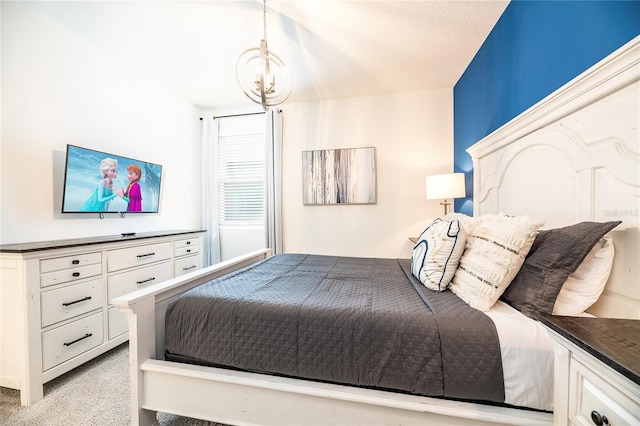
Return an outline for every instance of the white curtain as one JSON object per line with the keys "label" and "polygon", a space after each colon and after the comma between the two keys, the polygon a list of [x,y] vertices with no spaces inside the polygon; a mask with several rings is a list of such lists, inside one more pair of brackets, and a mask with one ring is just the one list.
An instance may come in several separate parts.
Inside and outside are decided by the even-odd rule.
{"label": "white curtain", "polygon": [[212,114],[207,114],[203,119],[202,144],[202,174],[203,178],[202,185],[202,228],[207,231],[204,238],[203,259],[203,267],[210,266],[220,262],[221,258],[218,204],[218,180],[215,165],[217,164],[218,146],[218,121],[213,118]]}
{"label": "white curtain", "polygon": [[272,249],[273,254],[281,253],[283,244],[282,223],[282,149],[283,141],[282,129],[283,115],[281,110],[277,109],[270,109],[266,114],[267,165],[266,166],[267,175],[266,184],[266,237],[267,247]]}

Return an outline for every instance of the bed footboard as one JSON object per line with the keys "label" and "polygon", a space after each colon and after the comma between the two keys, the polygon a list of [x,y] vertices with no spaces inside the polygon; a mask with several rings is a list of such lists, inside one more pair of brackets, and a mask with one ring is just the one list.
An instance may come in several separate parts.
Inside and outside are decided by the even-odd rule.
{"label": "bed footboard", "polygon": [[164,318],[167,306],[174,298],[188,290],[201,284],[269,257],[272,252],[268,249],[264,249],[231,259],[217,264],[140,290],[115,299],[111,302],[127,315],[129,330],[131,413],[131,425],[156,424],[156,411],[143,409],[144,389],[144,380],[142,366],[147,360],[164,358]]}
{"label": "bed footboard", "polygon": [[145,407],[154,410],[226,424],[267,425],[393,425],[433,424],[454,426],[470,425],[551,425],[552,415],[547,413],[425,397],[318,382],[164,361],[148,360],[142,366],[146,388],[144,398]]}

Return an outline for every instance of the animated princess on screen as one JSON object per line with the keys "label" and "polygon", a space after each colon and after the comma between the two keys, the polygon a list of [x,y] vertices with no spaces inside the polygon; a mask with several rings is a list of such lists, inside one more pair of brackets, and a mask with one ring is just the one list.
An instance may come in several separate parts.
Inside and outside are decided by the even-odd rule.
{"label": "animated princess on screen", "polygon": [[100,212],[107,211],[110,201],[119,195],[113,191],[113,181],[117,176],[118,163],[116,159],[106,158],[100,162],[100,170],[102,178],[99,181],[96,189],[80,209],[80,211],[87,212]]}
{"label": "animated princess on screen", "polygon": [[122,188],[118,189],[118,195],[124,199],[128,203],[127,211],[132,212],[138,212],[142,211],[142,194],[139,182],[142,174],[141,168],[138,165],[132,164],[127,167],[129,184],[126,189]]}

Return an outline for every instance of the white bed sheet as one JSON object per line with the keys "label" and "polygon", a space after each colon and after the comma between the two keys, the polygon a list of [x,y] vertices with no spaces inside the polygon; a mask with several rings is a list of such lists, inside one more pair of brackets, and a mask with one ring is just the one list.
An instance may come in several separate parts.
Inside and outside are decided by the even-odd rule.
{"label": "white bed sheet", "polygon": [[[486,313],[495,324],[500,342],[503,370],[505,391],[505,402],[512,405],[529,407],[549,411],[553,411],[553,382],[554,344],[546,328],[539,322],[524,315],[504,302],[497,301],[495,305]],[[537,386],[532,385],[537,382]]]}

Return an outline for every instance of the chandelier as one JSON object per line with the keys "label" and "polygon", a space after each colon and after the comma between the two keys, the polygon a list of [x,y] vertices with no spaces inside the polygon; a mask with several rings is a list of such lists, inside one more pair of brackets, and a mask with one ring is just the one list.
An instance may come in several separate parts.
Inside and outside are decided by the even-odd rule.
{"label": "chandelier", "polygon": [[266,112],[270,107],[283,103],[291,94],[291,81],[287,70],[282,60],[273,52],[268,49],[267,40],[266,7],[266,0],[263,0],[263,29],[264,33],[259,48],[250,48],[243,52],[238,59],[236,66],[236,76],[238,83],[245,94],[253,101],[262,105]]}

